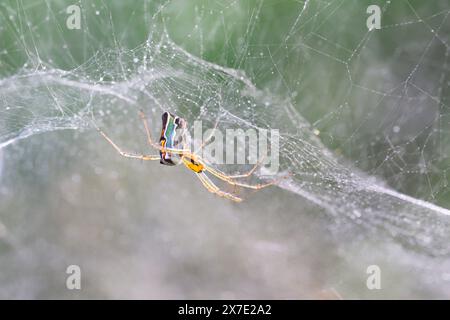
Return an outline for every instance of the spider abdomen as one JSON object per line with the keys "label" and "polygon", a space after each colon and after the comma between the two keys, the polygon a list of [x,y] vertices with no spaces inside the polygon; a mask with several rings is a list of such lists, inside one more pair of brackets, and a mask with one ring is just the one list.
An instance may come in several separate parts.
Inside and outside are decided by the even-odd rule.
{"label": "spider abdomen", "polygon": [[183,162],[186,167],[193,171],[197,173],[201,173],[204,169],[204,168],[203,164],[197,162],[192,159],[188,158],[183,158]]}

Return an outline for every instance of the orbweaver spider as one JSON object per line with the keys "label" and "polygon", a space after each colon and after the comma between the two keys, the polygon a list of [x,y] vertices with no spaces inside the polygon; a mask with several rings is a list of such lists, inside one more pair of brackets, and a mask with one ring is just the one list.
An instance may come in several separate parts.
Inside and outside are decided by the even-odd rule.
{"label": "orbweaver spider", "polygon": [[[226,192],[217,187],[205,173],[206,171],[219,179],[235,187],[242,187],[257,190],[267,187],[276,183],[278,181],[272,181],[268,183],[252,185],[240,182],[236,179],[245,178],[251,176],[261,163],[262,161],[257,162],[251,170],[243,174],[233,175],[228,175],[223,172],[208,165],[205,160],[189,149],[186,142],[186,130],[187,124],[185,120],[168,112],[164,112],[162,116],[162,129],[158,145],[152,140],[147,120],[144,113],[140,110],[140,116],[143,121],[149,145],[159,151],[159,155],[150,155],[130,153],[124,151],[113,142],[101,129],[97,128],[99,132],[114,148],[119,154],[125,157],[143,160],[159,160],[161,164],[172,166],[182,163],[185,167],[194,172],[206,189],[210,192],[236,202],[241,202],[243,199],[232,193]],[[212,133],[202,144],[199,149],[201,150],[212,137]],[[182,148],[177,148],[181,145]]]}

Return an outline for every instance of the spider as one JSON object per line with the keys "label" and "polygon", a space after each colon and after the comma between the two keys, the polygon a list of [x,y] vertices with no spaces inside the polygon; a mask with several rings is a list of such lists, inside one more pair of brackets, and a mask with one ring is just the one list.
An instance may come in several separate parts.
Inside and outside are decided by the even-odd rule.
{"label": "spider", "polygon": [[[227,183],[235,188],[240,187],[257,190],[267,187],[276,183],[278,181],[272,181],[268,183],[252,185],[241,182],[237,179],[250,177],[262,162],[261,160],[257,162],[251,170],[243,174],[233,175],[228,175],[223,172],[208,165],[205,160],[187,147],[186,134],[187,122],[182,118],[174,115],[166,111],[162,115],[162,129],[158,145],[152,140],[147,120],[144,112],[139,113],[144,125],[149,145],[159,151],[159,155],[150,155],[125,152],[112,141],[101,129],[97,127],[99,132],[114,148],[119,154],[125,157],[143,160],[159,160],[161,164],[171,166],[182,164],[187,168],[195,173],[203,185],[209,192],[236,202],[240,202],[244,200],[233,193],[226,192],[217,187],[205,173],[209,173],[221,180]],[[200,150],[206,145],[213,135],[212,133],[202,144],[199,149]]]}

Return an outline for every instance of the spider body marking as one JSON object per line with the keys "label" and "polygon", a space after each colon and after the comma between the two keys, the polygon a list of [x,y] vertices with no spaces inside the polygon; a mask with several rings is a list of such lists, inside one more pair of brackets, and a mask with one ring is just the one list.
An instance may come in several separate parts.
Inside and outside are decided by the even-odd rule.
{"label": "spider body marking", "polygon": [[160,155],[160,163],[164,165],[177,165],[172,158],[172,153],[165,151],[165,147],[169,149],[175,148],[175,138],[177,134],[177,129],[180,124],[180,119],[173,115],[168,112],[164,112],[162,116],[162,128],[159,143],[163,149],[159,151]]}
{"label": "spider body marking", "polygon": [[[160,137],[160,144],[163,149],[160,152],[160,164],[167,165],[171,166],[179,164],[179,161],[174,158],[180,158],[180,155],[174,154],[165,150],[165,148],[170,149],[176,148],[181,144],[185,142],[185,137],[183,136],[186,125],[185,120],[170,113],[166,111],[162,116],[162,129]],[[201,173],[205,167],[201,163],[197,162],[191,157],[188,155],[182,155],[181,158],[182,163],[189,169],[197,173]],[[181,136],[177,137],[177,129],[181,131],[180,135]]]}

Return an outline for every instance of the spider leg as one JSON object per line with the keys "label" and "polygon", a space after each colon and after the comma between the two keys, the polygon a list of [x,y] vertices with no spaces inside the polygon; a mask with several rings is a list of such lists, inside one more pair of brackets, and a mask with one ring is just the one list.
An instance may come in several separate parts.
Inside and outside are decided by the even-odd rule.
{"label": "spider leg", "polygon": [[119,154],[125,157],[143,160],[159,160],[161,156],[157,155],[140,155],[122,151],[103,131],[101,129],[97,128],[97,129],[102,136],[110,143]]}
{"label": "spider leg", "polygon": [[156,144],[152,139],[151,136],[147,119],[143,111],[141,110],[140,109],[139,114],[144,124],[145,129],[147,137],[148,143],[152,146],[158,149],[160,148],[160,145]]}
{"label": "spider leg", "polygon": [[234,180],[234,179],[238,178],[247,177],[251,175],[262,162],[264,158],[263,158],[248,172],[244,174],[236,175],[228,175],[223,172],[208,165],[204,159],[194,153],[189,152],[186,155],[195,161],[200,163],[204,166],[204,170],[210,173],[221,180],[226,182],[231,185],[243,187],[251,189],[257,190],[273,185],[288,177],[286,176],[280,177],[280,178],[264,184],[260,184],[252,185],[239,182]]}
{"label": "spider leg", "polygon": [[205,188],[210,192],[218,195],[219,196],[223,197],[236,202],[240,202],[244,199],[234,196],[233,194],[225,192],[221,190],[203,173],[197,173],[196,175],[202,183]]}
{"label": "spider leg", "polygon": [[[225,177],[228,179],[234,179],[245,178],[250,176],[255,172],[257,168],[261,166],[265,158],[263,155],[258,161],[252,168],[252,169],[247,172],[242,174],[232,175],[228,175],[221,171],[215,168],[209,167],[210,170],[215,172],[210,172],[217,176],[221,175],[219,176]],[[200,156],[195,153],[191,153],[190,156],[194,155],[193,159],[196,161],[202,163],[206,168],[208,165],[206,160],[205,160]]]}
{"label": "spider leg", "polygon": [[240,178],[245,178],[250,176],[255,172],[258,167],[260,167],[263,162],[265,158],[266,157],[261,157],[261,159],[257,161],[257,162],[252,168],[252,169],[245,173],[236,175],[231,175],[227,177],[233,179]]}
{"label": "spider leg", "polygon": [[214,127],[210,134],[202,143],[194,152],[196,154],[199,152],[197,151],[203,150],[203,149],[207,143],[211,140],[214,135],[215,132],[218,126],[220,118],[218,118],[215,123]]}
{"label": "spider leg", "polygon": [[268,182],[268,183],[252,185],[235,181],[234,180],[234,179],[227,175],[209,166],[204,164],[204,170],[205,170],[221,180],[231,185],[236,186],[257,190],[262,189],[275,184],[282,180],[286,178],[286,176],[281,177],[278,179]]}

